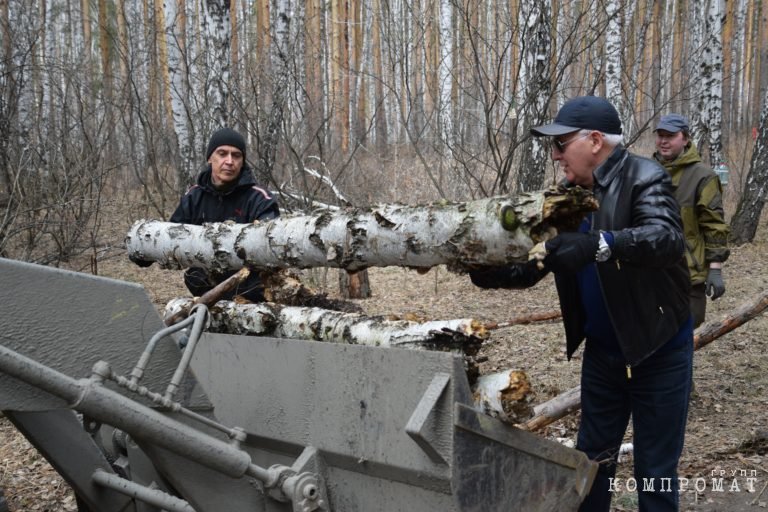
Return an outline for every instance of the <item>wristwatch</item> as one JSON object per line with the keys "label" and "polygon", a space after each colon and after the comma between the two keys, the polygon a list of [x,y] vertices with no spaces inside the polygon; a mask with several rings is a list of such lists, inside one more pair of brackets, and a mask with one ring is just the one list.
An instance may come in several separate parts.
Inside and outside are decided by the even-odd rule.
{"label": "wristwatch", "polygon": [[610,247],[606,241],[604,237],[602,230],[599,234],[598,248],[596,254],[596,262],[604,262],[608,260],[611,255],[611,251]]}

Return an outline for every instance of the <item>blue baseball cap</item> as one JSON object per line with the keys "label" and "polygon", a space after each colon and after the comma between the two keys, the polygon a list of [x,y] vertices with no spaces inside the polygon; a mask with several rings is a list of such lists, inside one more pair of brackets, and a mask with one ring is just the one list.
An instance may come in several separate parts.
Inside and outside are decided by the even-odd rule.
{"label": "blue baseball cap", "polygon": [[688,120],[685,116],[675,113],[661,116],[660,120],[654,131],[663,130],[672,133],[676,133],[682,130],[690,131]]}
{"label": "blue baseball cap", "polygon": [[593,96],[581,96],[570,99],[561,107],[552,123],[530,129],[531,134],[535,136],[557,136],[583,129],[600,131],[607,134],[622,134],[621,122],[617,111],[613,105],[605,98]]}

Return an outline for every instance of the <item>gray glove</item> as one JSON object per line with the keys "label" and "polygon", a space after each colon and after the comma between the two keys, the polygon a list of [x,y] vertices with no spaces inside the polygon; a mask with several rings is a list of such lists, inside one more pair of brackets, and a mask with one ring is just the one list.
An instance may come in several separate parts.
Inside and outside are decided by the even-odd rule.
{"label": "gray glove", "polygon": [[711,297],[712,301],[722,296],[725,292],[725,286],[722,275],[721,269],[710,268],[705,283],[705,289],[706,295]]}

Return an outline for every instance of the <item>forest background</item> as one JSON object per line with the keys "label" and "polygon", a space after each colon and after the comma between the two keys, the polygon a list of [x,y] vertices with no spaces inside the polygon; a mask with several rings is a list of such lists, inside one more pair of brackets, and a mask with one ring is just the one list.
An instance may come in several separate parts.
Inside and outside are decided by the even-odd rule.
{"label": "forest background", "polygon": [[528,127],[548,121],[567,98],[585,93],[606,96],[622,114],[626,142],[634,151],[651,155],[653,126],[661,114],[675,110],[691,117],[695,140],[708,161],[728,179],[727,191],[735,242],[752,240],[765,198],[768,169],[766,117],[768,76],[768,1],[562,0],[271,0],[0,0],[0,255],[54,266],[90,251],[95,262],[106,252],[103,230],[110,222],[105,206],[128,209],[138,217],[166,218],[200,169],[206,140],[216,127],[231,126],[248,135],[248,158],[260,180],[280,195],[284,211],[307,210],[314,207],[469,199],[544,188],[558,177],[545,144],[529,136]]}

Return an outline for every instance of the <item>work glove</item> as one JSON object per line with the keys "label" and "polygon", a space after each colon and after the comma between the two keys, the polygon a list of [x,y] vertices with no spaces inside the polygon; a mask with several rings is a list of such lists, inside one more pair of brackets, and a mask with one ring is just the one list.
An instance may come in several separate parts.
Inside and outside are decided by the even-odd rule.
{"label": "work glove", "polygon": [[722,275],[721,269],[717,268],[710,268],[705,283],[705,291],[707,296],[714,300],[722,296],[725,292],[725,286]]}
{"label": "work glove", "polygon": [[153,261],[144,260],[140,258],[133,254],[129,254],[129,260],[135,264],[142,268],[151,266],[153,263]]}
{"label": "work glove", "polygon": [[545,267],[556,273],[575,273],[589,263],[596,261],[596,256],[599,244],[599,232],[590,232],[588,233],[562,233],[545,243],[547,254],[543,261]]}

